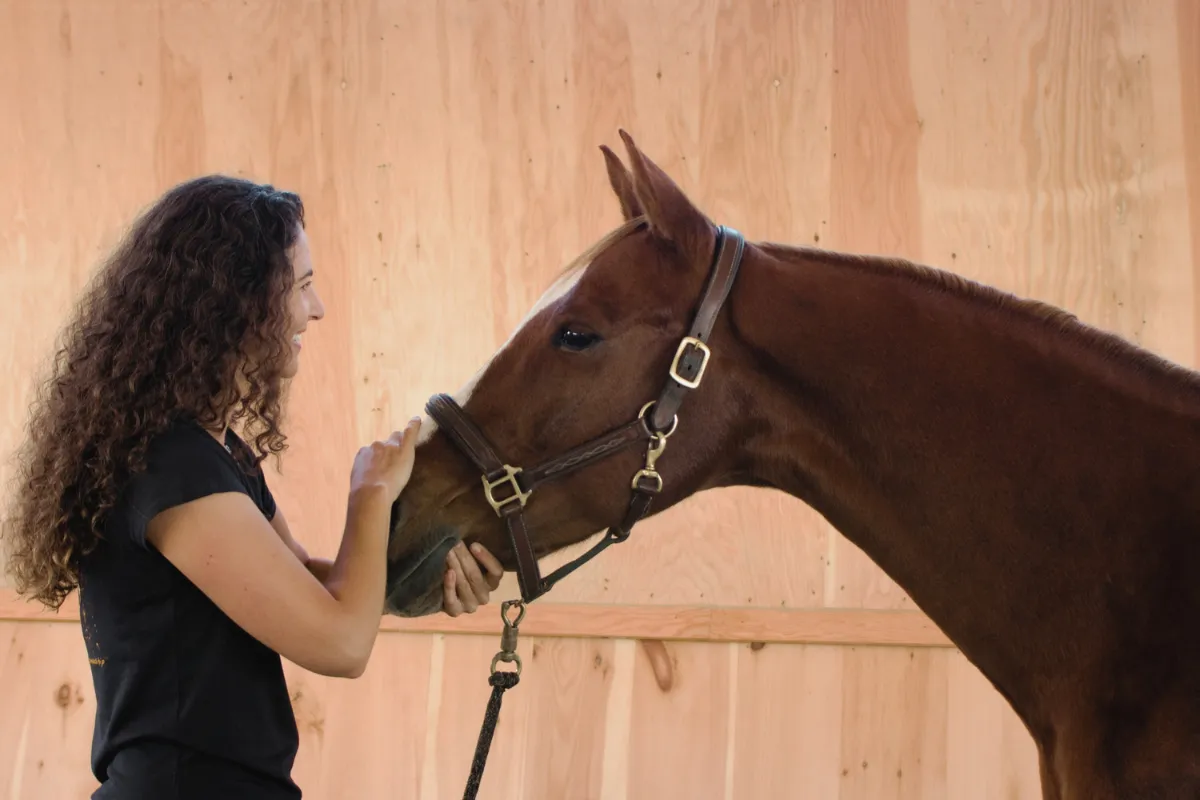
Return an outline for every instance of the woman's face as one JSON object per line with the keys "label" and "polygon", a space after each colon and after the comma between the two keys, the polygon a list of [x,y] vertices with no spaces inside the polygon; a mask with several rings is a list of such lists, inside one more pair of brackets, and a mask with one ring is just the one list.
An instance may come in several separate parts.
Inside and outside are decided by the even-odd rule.
{"label": "woman's face", "polygon": [[289,358],[283,373],[284,378],[291,378],[298,372],[300,354],[302,347],[302,335],[310,322],[324,318],[324,306],[315,288],[312,262],[307,237],[304,230],[300,229],[291,253],[291,259],[295,275],[295,280],[289,300],[291,324],[289,331],[291,341]]}

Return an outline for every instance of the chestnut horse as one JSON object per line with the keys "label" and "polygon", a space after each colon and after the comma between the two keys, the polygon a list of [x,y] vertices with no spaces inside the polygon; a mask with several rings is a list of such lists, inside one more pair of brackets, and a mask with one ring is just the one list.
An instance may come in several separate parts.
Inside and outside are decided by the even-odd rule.
{"label": "chestnut horse", "polygon": [[442,558],[454,541],[481,542],[520,576],[523,599],[534,599],[578,564],[543,579],[535,559],[607,529],[598,549],[627,537],[634,522],[715,486],[769,486],[808,503],[895,580],[1009,702],[1037,743],[1044,798],[1101,800],[1200,797],[1200,422],[1200,377],[1052,307],[1017,298],[953,275],[903,261],[743,240],[739,233],[711,222],[622,130],[630,167],[601,147],[625,223],[572,263],[501,350],[455,398],[432,398],[412,479],[394,508],[388,612],[420,615],[438,607]]}

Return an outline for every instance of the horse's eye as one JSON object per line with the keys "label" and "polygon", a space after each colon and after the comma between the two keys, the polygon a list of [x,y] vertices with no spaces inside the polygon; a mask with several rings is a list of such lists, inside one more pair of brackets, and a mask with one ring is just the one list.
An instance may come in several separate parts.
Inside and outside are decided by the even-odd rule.
{"label": "horse's eye", "polygon": [[574,329],[569,326],[565,326],[559,330],[554,339],[555,346],[561,349],[576,352],[588,349],[597,343],[601,337],[595,334]]}

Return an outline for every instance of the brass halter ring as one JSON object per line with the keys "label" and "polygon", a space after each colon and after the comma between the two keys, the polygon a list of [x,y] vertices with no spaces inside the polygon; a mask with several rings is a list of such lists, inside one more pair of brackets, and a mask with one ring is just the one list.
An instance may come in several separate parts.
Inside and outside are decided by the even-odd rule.
{"label": "brass halter ring", "polygon": [[652,400],[643,405],[638,414],[638,418],[642,420],[645,427],[652,437],[661,436],[665,445],[665,440],[675,432],[678,424],[678,414],[673,415],[672,421],[669,429],[665,432],[655,432],[650,430],[649,424],[645,422],[648,411],[654,407],[657,401]]}

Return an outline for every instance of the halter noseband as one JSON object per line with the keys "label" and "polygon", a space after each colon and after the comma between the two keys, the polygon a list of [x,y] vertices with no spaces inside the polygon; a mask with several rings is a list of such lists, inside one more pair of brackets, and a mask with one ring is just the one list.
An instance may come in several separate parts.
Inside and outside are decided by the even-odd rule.
{"label": "halter noseband", "polygon": [[[498,516],[505,521],[516,559],[518,579],[523,601],[527,603],[548,592],[556,583],[614,543],[627,540],[634,525],[647,514],[653,499],[663,488],[663,480],[655,465],[678,424],[677,412],[687,392],[700,386],[712,352],[707,343],[718,315],[734,284],[744,253],[745,240],[737,230],[718,225],[713,261],[704,293],[689,334],[681,340],[668,371],[668,377],[657,399],[646,403],[633,420],[528,470],[506,464],[497,454],[493,445],[460,405],[446,394],[434,395],[427,403],[426,410],[453,442],[481,472],[485,498]],[[585,554],[542,578],[522,512],[537,485],[569,474],[642,441],[648,441],[644,467],[636,472],[631,481],[633,496],[623,519]]]}

